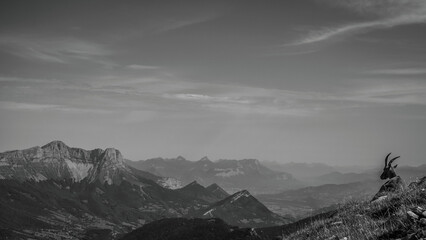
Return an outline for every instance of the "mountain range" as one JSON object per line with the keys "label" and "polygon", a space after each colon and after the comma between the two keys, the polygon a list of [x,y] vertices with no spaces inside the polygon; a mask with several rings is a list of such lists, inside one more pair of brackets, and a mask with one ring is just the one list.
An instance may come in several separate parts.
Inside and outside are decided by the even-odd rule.
{"label": "mountain range", "polygon": [[[43,146],[0,153],[0,233],[10,233],[15,238],[33,238],[94,239],[94,236],[103,236],[102,239],[114,239],[127,232],[152,221],[165,218],[185,217],[186,218],[201,217],[214,206],[228,224],[243,227],[249,222],[256,222],[258,226],[271,226],[290,222],[290,220],[272,213],[246,190],[243,204],[239,201],[223,201],[231,196],[217,184],[211,184],[206,188],[196,182],[191,182],[187,186],[176,189],[176,180],[136,169],[128,165],[119,151],[113,148],[88,150],[69,147],[61,141],[54,141]],[[250,206],[251,211],[249,216],[244,205]]]}
{"label": "mountain range", "polygon": [[130,182],[138,182],[139,178],[149,179],[167,188],[175,188],[176,186],[172,184],[168,185],[170,178],[159,177],[153,174],[135,169],[126,165],[120,151],[113,148],[88,150],[69,147],[60,141],[53,141],[41,147],[38,146],[23,150],[17,150],[0,153],[0,179],[12,179],[22,181],[29,180],[40,181],[49,179],[54,180],[71,179],[76,182],[84,180],[91,183],[96,182],[119,185],[124,179]]}
{"label": "mountain range", "polygon": [[[285,171],[291,173],[294,177],[304,184],[304,187],[311,186],[317,186],[329,184],[345,184],[366,181],[373,181],[378,179],[382,171],[382,167],[375,166],[332,166],[322,163],[295,163],[293,162],[283,163],[263,161],[261,164],[277,171]],[[400,164],[396,171],[406,182],[411,182],[418,178],[423,176],[426,171],[426,164],[418,166],[405,166]]]}
{"label": "mountain range", "polygon": [[232,193],[246,189],[256,194],[265,193],[277,192],[290,189],[293,189],[304,186],[301,182],[296,179],[290,174],[286,172],[276,171],[270,169],[264,166],[256,159],[230,160],[224,160],[212,161],[205,157],[197,161],[190,161],[180,156],[172,159],[156,158],[138,161],[127,161],[126,163],[131,166],[140,170],[147,171],[163,177],[170,177],[178,180],[185,184],[187,184],[195,180],[201,184],[206,185],[217,183],[227,191]]}

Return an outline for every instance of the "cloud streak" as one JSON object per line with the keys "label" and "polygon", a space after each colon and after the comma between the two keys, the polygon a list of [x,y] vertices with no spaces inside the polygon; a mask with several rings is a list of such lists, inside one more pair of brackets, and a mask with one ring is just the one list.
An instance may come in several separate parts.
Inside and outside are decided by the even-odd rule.
{"label": "cloud streak", "polygon": [[38,60],[46,62],[66,64],[73,60],[83,60],[101,63],[105,63],[104,57],[111,55],[113,53],[103,45],[78,39],[72,38],[46,39],[30,36],[0,35],[0,49],[18,57],[33,60]]}
{"label": "cloud streak", "polygon": [[396,68],[392,69],[379,69],[367,72],[368,74],[379,75],[399,75],[397,76],[404,75],[422,75],[426,74],[426,69],[424,68]]}
{"label": "cloud streak", "polygon": [[143,65],[135,64],[130,65],[126,66],[126,68],[136,70],[156,70],[161,68],[159,66]]}
{"label": "cloud streak", "polygon": [[[404,81],[388,82],[381,79],[370,79],[366,85],[364,81],[356,88],[334,92],[327,92],[295,91],[242,86],[191,82],[175,79],[140,79],[119,77],[120,85],[111,79],[107,82],[101,81],[102,84],[89,84],[82,86],[75,84],[65,84],[60,81],[48,81],[40,79],[0,78],[0,90],[1,96],[0,109],[23,111],[57,111],[79,113],[119,113],[125,117],[124,121],[135,122],[139,119],[145,121],[164,114],[172,115],[185,113],[190,115],[197,114],[226,114],[234,116],[275,116],[282,117],[291,116],[300,117],[311,116],[329,110],[334,110],[375,106],[394,106],[417,105],[426,106],[426,85],[422,82]],[[22,84],[13,84],[14,81],[21,83],[31,83],[31,88],[22,87]]]}
{"label": "cloud streak", "polygon": [[376,29],[382,29],[411,24],[422,23],[426,23],[426,1],[420,0],[366,0],[352,1],[344,0],[340,1],[335,0],[331,1],[324,1],[333,5],[345,8],[352,11],[357,12],[363,15],[374,16],[376,20],[362,22],[350,23],[335,27],[326,27],[322,29],[313,31],[303,38],[287,45],[294,46],[317,43],[338,38],[339,37],[367,32]]}
{"label": "cloud streak", "polygon": [[111,113],[111,111],[103,110],[103,109],[81,108],[73,107],[62,105],[45,104],[35,103],[16,102],[6,101],[0,101],[0,109],[6,110],[25,111],[56,111],[72,113],[93,114],[106,114]]}

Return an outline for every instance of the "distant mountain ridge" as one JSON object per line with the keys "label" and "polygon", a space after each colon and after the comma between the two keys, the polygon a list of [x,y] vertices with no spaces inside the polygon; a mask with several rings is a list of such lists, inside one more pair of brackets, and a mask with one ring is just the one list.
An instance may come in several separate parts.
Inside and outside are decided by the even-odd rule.
{"label": "distant mountain ridge", "polygon": [[296,179],[290,174],[286,172],[281,172],[272,170],[264,166],[256,159],[228,160],[224,160],[212,161],[205,157],[195,162],[187,160],[180,156],[174,159],[167,159],[159,158],[137,161],[127,161],[126,163],[138,169],[156,174],[160,176],[175,178],[186,184],[195,180],[204,185],[208,185],[216,183],[229,192],[236,192],[245,189],[255,193],[277,192],[282,190],[293,189],[304,185]]}
{"label": "distant mountain ridge", "polygon": [[[326,184],[345,184],[370,180],[376,180],[378,175],[380,175],[382,169],[381,165],[377,166],[332,166],[321,163],[298,163],[292,162],[282,163],[265,161],[261,163],[272,169],[279,171],[286,171],[292,174],[297,179],[304,183],[307,186],[318,186]],[[398,167],[398,173],[405,181],[413,181],[417,178],[423,176],[426,171],[426,164],[418,166],[404,166],[402,160]]]}
{"label": "distant mountain ridge", "polygon": [[175,190],[185,195],[196,197],[196,198],[201,199],[209,203],[213,203],[219,201],[228,196],[230,195],[216,184],[216,185],[213,184],[206,188],[202,186],[195,181],[193,181],[187,185],[182,188]]}

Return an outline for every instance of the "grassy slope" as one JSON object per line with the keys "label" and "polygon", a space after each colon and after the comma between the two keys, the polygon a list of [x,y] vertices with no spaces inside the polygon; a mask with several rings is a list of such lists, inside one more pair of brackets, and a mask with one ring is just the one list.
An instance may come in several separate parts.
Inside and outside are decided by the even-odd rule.
{"label": "grassy slope", "polygon": [[411,208],[418,207],[426,208],[426,195],[425,184],[412,190],[407,189],[403,191],[389,194],[388,198],[379,202],[371,203],[368,200],[348,202],[341,205],[336,214],[326,215],[325,217],[313,218],[308,223],[289,231],[288,226],[283,226],[280,230],[283,234],[283,239],[327,239],[336,236],[340,239],[346,237],[349,239],[395,239],[404,237],[408,234],[416,233],[419,236],[426,237],[426,228],[414,223],[406,214]]}

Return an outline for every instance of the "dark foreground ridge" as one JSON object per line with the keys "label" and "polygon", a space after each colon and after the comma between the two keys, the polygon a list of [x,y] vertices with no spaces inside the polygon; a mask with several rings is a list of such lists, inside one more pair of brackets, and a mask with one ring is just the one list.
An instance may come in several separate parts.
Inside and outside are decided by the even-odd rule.
{"label": "dark foreground ridge", "polygon": [[168,240],[243,240],[241,239],[250,240],[263,240],[252,228],[239,228],[230,226],[220,219],[215,218],[207,219],[201,219],[197,218],[193,219],[175,218],[168,219],[163,219],[147,224],[140,228],[125,235],[121,240]]}

